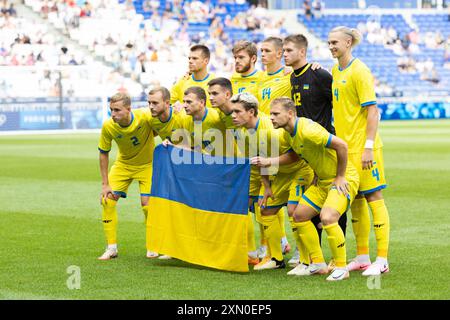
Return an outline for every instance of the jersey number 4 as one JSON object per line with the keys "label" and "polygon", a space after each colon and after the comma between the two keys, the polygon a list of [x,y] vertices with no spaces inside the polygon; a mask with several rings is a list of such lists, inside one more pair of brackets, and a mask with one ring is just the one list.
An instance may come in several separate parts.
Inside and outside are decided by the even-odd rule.
{"label": "jersey number 4", "polygon": [[335,88],[334,91],[334,96],[336,97],[336,101],[338,101],[339,95],[338,88]]}

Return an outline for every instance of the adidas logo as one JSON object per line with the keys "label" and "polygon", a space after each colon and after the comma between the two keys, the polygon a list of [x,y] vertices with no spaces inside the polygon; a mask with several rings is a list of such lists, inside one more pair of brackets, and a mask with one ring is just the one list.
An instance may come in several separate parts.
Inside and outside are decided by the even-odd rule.
{"label": "adidas logo", "polygon": [[112,220],[102,220],[103,223],[108,223],[112,222]]}
{"label": "adidas logo", "polygon": [[358,221],[359,220],[352,219],[351,222],[353,223],[357,223]]}
{"label": "adidas logo", "polygon": [[338,248],[341,248],[345,246],[345,242],[340,244],[336,247]]}
{"label": "adidas logo", "polygon": [[374,228],[380,228],[384,226],[386,224],[382,223],[384,224],[374,224]]}

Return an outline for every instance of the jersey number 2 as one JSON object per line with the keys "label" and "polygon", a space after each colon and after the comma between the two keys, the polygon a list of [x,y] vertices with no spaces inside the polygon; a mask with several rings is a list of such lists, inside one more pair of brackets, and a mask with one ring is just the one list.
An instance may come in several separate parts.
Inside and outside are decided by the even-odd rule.
{"label": "jersey number 2", "polygon": [[134,136],[130,138],[134,146],[136,146],[140,144],[140,143],[137,137]]}

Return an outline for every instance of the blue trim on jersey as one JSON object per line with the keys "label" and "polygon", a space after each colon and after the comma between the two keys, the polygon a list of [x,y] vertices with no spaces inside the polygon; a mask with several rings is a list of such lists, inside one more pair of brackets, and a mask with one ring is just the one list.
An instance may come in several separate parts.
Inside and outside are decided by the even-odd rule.
{"label": "blue trim on jersey", "polygon": [[208,108],[205,108],[205,113],[201,121],[203,122],[206,118],[208,113]]}
{"label": "blue trim on jersey", "polygon": [[376,103],[376,101],[370,101],[366,102],[362,104],[361,103],[361,107],[365,107],[371,105],[375,105]]}
{"label": "blue trim on jersey", "polygon": [[249,198],[253,200],[258,200],[259,196],[260,195],[255,196],[251,195],[249,195]]}
{"label": "blue trim on jersey", "polygon": [[104,150],[100,148],[97,149],[101,152],[99,153],[101,153],[105,154],[110,152],[110,150],[108,151]]}
{"label": "blue trim on jersey", "polygon": [[246,76],[243,75],[240,77],[245,78],[249,77],[255,74],[258,70],[255,69],[254,72],[253,72],[250,74]]}
{"label": "blue trim on jersey", "polygon": [[288,200],[288,205],[291,204],[293,204],[298,205],[299,201],[294,201],[290,200],[289,202]]}
{"label": "blue trim on jersey", "polygon": [[146,194],[148,193],[141,193],[140,196],[151,196],[151,194],[150,193]]}
{"label": "blue trim on jersey", "polygon": [[281,72],[285,67],[284,66],[282,67],[278,70],[273,73],[268,73],[270,72],[266,73],[270,76],[275,75]]}
{"label": "blue trim on jersey", "polygon": [[206,80],[210,75],[209,73],[208,73],[205,78],[200,80],[196,80],[194,77],[194,74],[191,75],[193,76],[191,76],[194,81],[197,82],[202,82]]}
{"label": "blue trim on jersey", "polygon": [[294,128],[294,131],[291,135],[291,137],[294,137],[296,135],[297,131],[299,118],[297,116]]}
{"label": "blue trim on jersey", "polygon": [[353,58],[349,63],[347,66],[342,69],[340,68],[342,67],[338,66],[338,70],[341,71],[342,71],[348,68],[349,66],[350,68],[350,66],[356,58]]}
{"label": "blue trim on jersey", "polygon": [[308,198],[304,195],[302,195],[302,199],[303,199],[315,209],[320,213],[321,209],[321,208],[314,203]]}
{"label": "blue trim on jersey", "polygon": [[113,194],[118,195],[123,198],[127,198],[127,194],[125,192],[119,191],[113,191]]}
{"label": "blue trim on jersey", "polygon": [[359,195],[360,194],[364,195],[372,193],[379,190],[385,189],[388,186],[385,184],[383,185],[381,185],[375,188],[368,190],[359,191]]}
{"label": "blue trim on jersey", "polygon": [[256,132],[258,128],[260,120],[259,116],[258,119],[256,123],[255,130],[254,128],[255,132]]}
{"label": "blue trim on jersey", "polygon": [[170,108],[170,112],[168,120],[164,121],[159,120],[162,122],[160,123],[166,123],[170,121],[172,117],[173,109],[171,105]]}
{"label": "blue trim on jersey", "polygon": [[330,144],[331,144],[332,138],[333,135],[331,134],[329,134],[329,137],[327,142],[325,146],[327,148],[329,148]]}

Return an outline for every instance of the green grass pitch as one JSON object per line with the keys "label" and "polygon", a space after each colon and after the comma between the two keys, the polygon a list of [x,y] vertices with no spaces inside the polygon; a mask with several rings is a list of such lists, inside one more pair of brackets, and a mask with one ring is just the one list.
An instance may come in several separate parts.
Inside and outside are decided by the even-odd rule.
{"label": "green grass pitch", "polygon": [[[175,260],[164,261],[145,259],[145,232],[136,182],[129,190],[129,198],[119,203],[119,258],[111,261],[99,261],[95,258],[102,253],[105,244],[101,221],[101,209],[98,198],[101,190],[97,147],[98,134],[32,135],[0,136],[0,299],[259,299],[263,300],[294,299],[450,299],[450,247],[450,210],[450,121],[413,121],[409,122],[382,122],[380,130],[384,144],[385,169],[389,185],[384,194],[391,218],[390,273],[382,276],[377,289],[370,289],[366,278],[357,273],[352,273],[349,280],[329,284],[322,275],[304,278],[286,276],[287,269],[238,274],[210,269]],[[67,287],[69,265],[80,267],[81,288],[72,290]],[[349,221],[347,239],[348,258],[355,256],[355,242]],[[371,257],[375,255],[373,230],[371,236]],[[330,256],[327,242],[323,241],[326,258]]]}

